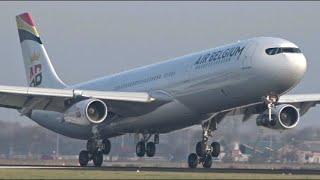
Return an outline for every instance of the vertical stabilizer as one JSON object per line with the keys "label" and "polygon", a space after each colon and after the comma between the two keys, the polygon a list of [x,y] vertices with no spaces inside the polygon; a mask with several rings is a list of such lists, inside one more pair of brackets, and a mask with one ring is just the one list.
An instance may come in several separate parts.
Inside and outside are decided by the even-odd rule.
{"label": "vertical stabilizer", "polygon": [[24,13],[17,16],[16,17],[17,24],[20,41],[25,68],[27,81],[29,86],[34,87],[58,88],[62,88],[67,87],[60,79],[57,75],[52,65],[45,49],[43,45],[37,30],[36,29],[34,21],[29,13]]}

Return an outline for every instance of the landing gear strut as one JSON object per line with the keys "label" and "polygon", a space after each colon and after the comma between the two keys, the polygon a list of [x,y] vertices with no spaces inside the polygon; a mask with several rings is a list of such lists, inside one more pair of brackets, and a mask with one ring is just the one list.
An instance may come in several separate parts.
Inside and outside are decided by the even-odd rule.
{"label": "landing gear strut", "polygon": [[270,95],[266,96],[262,98],[264,102],[267,106],[268,110],[268,118],[270,122],[273,120],[272,115],[272,109],[278,101],[279,97],[276,95]]}
{"label": "landing gear strut", "polygon": [[137,143],[136,148],[136,153],[138,157],[142,157],[146,155],[149,157],[153,157],[155,155],[156,151],[156,145],[154,144],[159,144],[159,134],[155,134],[154,137],[154,141],[152,142],[153,141],[148,142],[152,135],[150,134],[143,134],[141,140]]}
{"label": "landing gear strut", "polygon": [[202,140],[197,143],[196,146],[196,153],[191,153],[188,157],[188,166],[191,168],[196,168],[198,164],[202,164],[204,168],[210,168],[212,165],[212,157],[218,157],[220,153],[220,144],[217,142],[212,142],[210,146],[208,143],[209,137],[212,137],[212,131],[216,129],[216,124],[212,125],[210,120],[209,121],[202,124],[203,133],[202,134]]}
{"label": "landing gear strut", "polygon": [[101,139],[99,134],[96,128],[98,127],[94,126],[92,130],[94,135],[92,138],[87,141],[87,150],[82,150],[79,154],[79,162],[80,166],[87,166],[88,163],[91,159],[96,167],[100,167],[102,165],[103,161],[103,154],[107,155],[108,154],[109,154],[111,148],[111,144],[109,140],[107,139]]}

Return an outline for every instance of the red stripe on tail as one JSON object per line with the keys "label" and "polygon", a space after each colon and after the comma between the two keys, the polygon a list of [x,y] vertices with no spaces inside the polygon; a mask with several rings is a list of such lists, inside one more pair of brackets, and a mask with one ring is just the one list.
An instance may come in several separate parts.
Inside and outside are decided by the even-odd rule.
{"label": "red stripe on tail", "polygon": [[21,19],[23,20],[28,24],[31,26],[35,26],[35,22],[33,20],[30,14],[28,13],[22,13],[24,14],[20,14],[19,17],[23,18]]}

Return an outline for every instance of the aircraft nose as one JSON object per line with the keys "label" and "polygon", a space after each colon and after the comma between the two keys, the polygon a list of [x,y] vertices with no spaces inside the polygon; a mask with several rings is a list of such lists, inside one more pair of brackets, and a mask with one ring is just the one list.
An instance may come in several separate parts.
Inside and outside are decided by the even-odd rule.
{"label": "aircraft nose", "polygon": [[259,77],[264,80],[261,84],[263,84],[267,92],[268,91],[276,94],[280,94],[289,90],[296,86],[300,82],[304,75],[307,69],[307,59],[296,44],[286,40],[278,38],[260,38],[259,40],[258,52],[255,57],[260,60],[255,62],[254,67]]}
{"label": "aircraft nose", "polygon": [[275,53],[273,52],[265,56],[264,60],[259,63],[256,63],[257,70],[263,75],[268,82],[266,82],[272,90],[276,93],[281,93],[290,89],[299,83],[303,77],[306,71],[307,67],[307,61],[303,53],[299,52],[287,52]]}
{"label": "aircraft nose", "polygon": [[290,78],[295,84],[299,82],[303,77],[306,71],[307,67],[307,61],[305,56],[301,53],[292,53],[288,54],[285,54],[286,58],[288,62],[287,64],[289,72],[288,70],[288,75]]}

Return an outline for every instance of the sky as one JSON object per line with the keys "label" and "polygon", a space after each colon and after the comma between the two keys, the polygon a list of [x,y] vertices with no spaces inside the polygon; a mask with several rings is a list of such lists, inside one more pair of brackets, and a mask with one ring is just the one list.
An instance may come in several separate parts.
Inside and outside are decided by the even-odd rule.
{"label": "sky", "polygon": [[[34,19],[43,42],[58,74],[67,84],[73,84],[133,68],[166,60],[187,54],[249,38],[260,36],[267,36],[280,37],[291,41],[298,45],[308,60],[308,69],[303,80],[289,93],[320,93],[320,62],[318,56],[319,48],[320,16],[320,2],[207,2],[119,2],[84,2],[0,2],[0,20],[1,24],[0,43],[0,85],[9,85],[26,86],[25,74],[15,20],[15,15],[25,12],[30,12]],[[301,120],[300,127],[311,126],[315,124],[320,125],[318,118],[320,114],[320,105],[309,111]],[[16,121],[26,124],[33,124],[31,120],[21,117],[15,110],[0,109],[1,120]]]}

